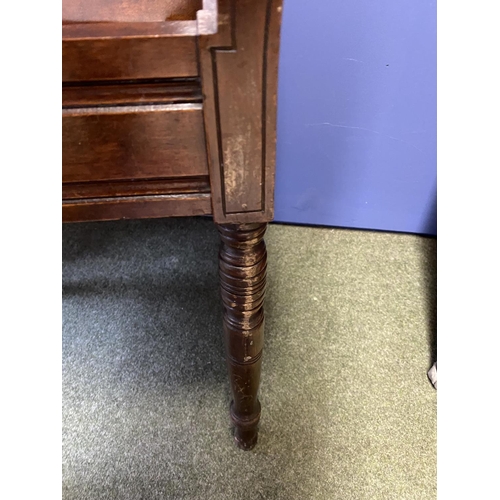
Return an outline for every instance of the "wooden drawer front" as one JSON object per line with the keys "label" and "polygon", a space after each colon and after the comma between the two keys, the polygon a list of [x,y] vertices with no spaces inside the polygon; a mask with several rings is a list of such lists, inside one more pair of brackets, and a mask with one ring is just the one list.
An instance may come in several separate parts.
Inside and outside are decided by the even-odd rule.
{"label": "wooden drawer front", "polygon": [[136,79],[194,77],[198,75],[196,37],[168,37],[166,38],[110,38],[90,40],[63,40],[62,55],[62,82],[105,80],[119,80]]}
{"label": "wooden drawer front", "polygon": [[135,106],[63,109],[63,182],[78,182],[203,176],[208,174],[202,111],[202,104],[175,104],[167,105]]}

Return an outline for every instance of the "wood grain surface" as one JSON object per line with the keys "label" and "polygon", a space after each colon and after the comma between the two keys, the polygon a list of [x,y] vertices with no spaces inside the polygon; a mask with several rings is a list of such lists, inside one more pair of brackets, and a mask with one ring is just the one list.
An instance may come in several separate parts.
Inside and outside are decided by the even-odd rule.
{"label": "wood grain surface", "polygon": [[204,113],[209,151],[209,163],[215,219],[217,223],[230,222],[265,222],[273,219],[276,127],[276,103],[279,38],[282,4],[281,0],[220,0],[219,5],[219,29],[216,35],[199,38],[201,76],[204,96]]}
{"label": "wood grain surface", "polygon": [[63,182],[77,182],[111,180],[202,176],[208,174],[201,104],[183,104],[181,105],[164,105],[80,108],[63,110]]}
{"label": "wood grain surface", "polygon": [[167,20],[196,20],[196,11],[202,9],[202,0],[62,0],[62,15],[63,23],[68,22],[159,22]]}
{"label": "wood grain surface", "polygon": [[230,413],[235,429],[234,439],[240,448],[247,449],[253,448],[257,441],[257,432],[261,407],[257,395],[260,383],[261,361],[263,345],[264,315],[263,305],[266,283],[267,259],[266,247],[263,239],[267,224],[255,224],[232,225],[217,225],[221,238],[221,246],[219,254],[219,271],[222,301],[224,308],[223,320],[226,344],[228,365],[233,399]]}

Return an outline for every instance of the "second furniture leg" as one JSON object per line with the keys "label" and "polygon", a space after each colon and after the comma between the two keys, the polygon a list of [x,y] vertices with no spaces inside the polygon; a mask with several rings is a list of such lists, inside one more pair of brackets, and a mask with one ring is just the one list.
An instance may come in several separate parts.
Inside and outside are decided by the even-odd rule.
{"label": "second furniture leg", "polygon": [[260,381],[261,359],[263,344],[264,317],[263,304],[266,281],[267,253],[263,237],[268,224],[247,224],[217,226],[222,240],[219,258],[219,266],[221,290],[224,312],[223,320],[227,353],[227,357],[233,400],[231,404],[230,415],[235,428],[234,438],[241,449],[252,449],[257,441],[257,429],[260,416],[260,403],[257,396]]}

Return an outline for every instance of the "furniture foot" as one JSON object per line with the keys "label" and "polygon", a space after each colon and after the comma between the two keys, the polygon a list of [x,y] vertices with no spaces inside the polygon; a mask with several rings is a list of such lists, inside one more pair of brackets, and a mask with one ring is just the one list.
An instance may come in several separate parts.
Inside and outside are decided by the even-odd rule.
{"label": "furniture foot", "polygon": [[266,281],[267,253],[263,238],[267,224],[229,224],[217,226],[222,240],[219,256],[219,270],[222,300],[224,309],[223,322],[225,336],[227,357],[232,395],[233,399],[230,410],[231,419],[235,427],[234,439],[240,448],[247,450],[252,449],[257,441],[257,430],[260,417],[260,403],[257,396],[260,381],[261,359],[263,344],[264,316],[263,305]]}

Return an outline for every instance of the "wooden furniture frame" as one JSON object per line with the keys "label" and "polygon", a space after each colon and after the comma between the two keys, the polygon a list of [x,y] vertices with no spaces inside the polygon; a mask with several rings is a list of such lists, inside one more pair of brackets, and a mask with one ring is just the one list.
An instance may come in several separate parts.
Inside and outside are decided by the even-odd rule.
{"label": "wooden furniture frame", "polygon": [[258,397],[264,326],[263,304],[266,280],[266,247],[263,239],[267,223],[273,219],[276,128],[276,102],[279,37],[282,0],[150,0],[149,4],[125,0],[63,0],[63,205],[63,221],[69,222],[181,216],[212,215],[221,237],[219,265],[227,356],[233,398],[230,414],[235,427],[235,440],[242,449],[251,449],[256,443],[260,409]]}

